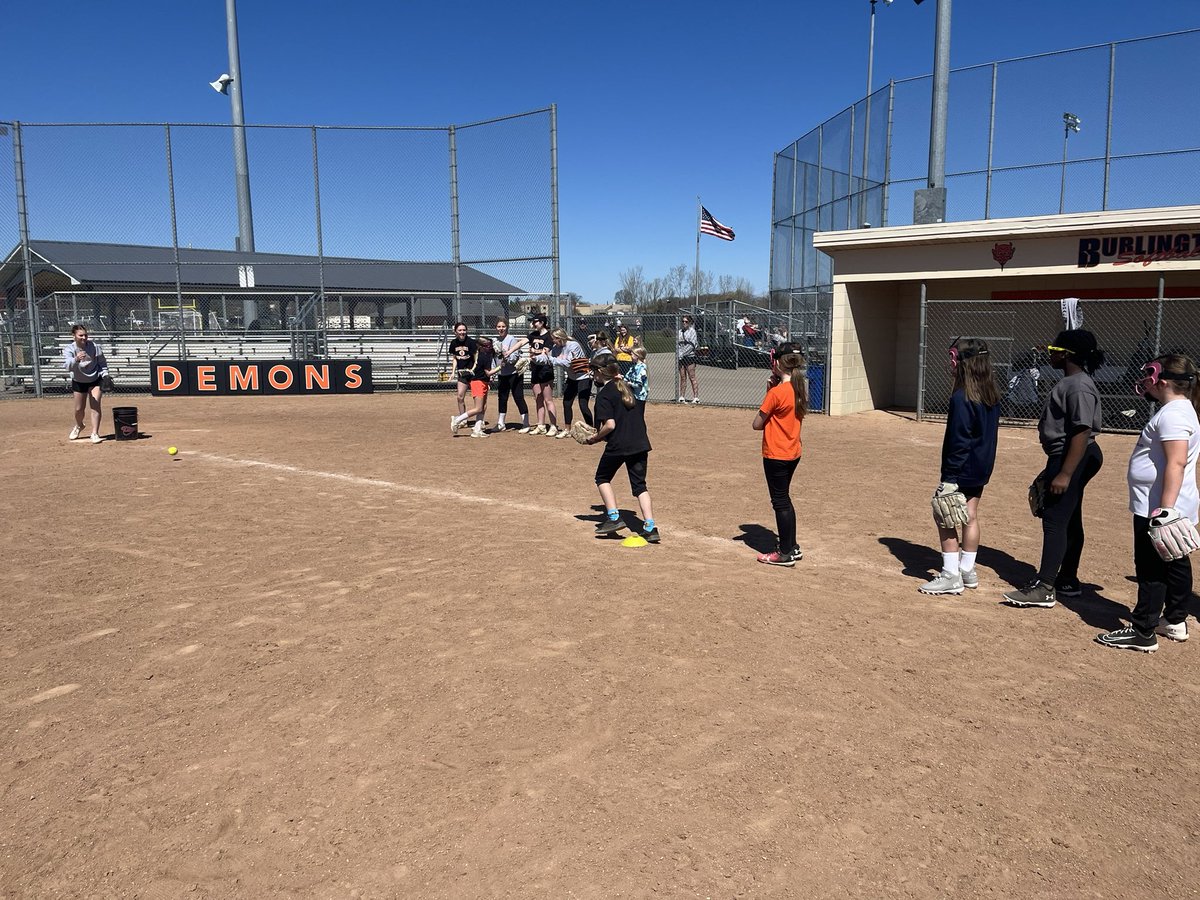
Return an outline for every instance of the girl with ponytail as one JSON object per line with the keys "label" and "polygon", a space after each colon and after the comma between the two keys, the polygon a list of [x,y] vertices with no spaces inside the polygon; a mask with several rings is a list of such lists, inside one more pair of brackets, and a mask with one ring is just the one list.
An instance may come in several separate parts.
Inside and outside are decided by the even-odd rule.
{"label": "girl with ponytail", "polygon": [[654,518],[646,480],[648,454],[651,450],[644,419],[645,404],[637,402],[628,384],[622,379],[618,362],[611,352],[600,352],[592,358],[590,365],[595,383],[600,386],[594,406],[594,421],[598,430],[586,443],[593,444],[602,442],[606,444],[595,474],[595,482],[605,507],[605,517],[596,527],[597,536],[612,535],[626,527],[620,515],[611,481],[621,467],[625,465],[633,497],[637,499],[644,524],[638,533],[649,543],[659,543],[660,537]]}
{"label": "girl with ponytail", "polygon": [[993,471],[996,453],[1000,412],[1000,395],[995,380],[988,343],[980,339],[961,337],[951,342],[948,352],[953,385],[942,448],[940,479],[934,498],[961,492],[967,515],[960,542],[957,528],[943,524],[935,514],[943,560],[940,575],[917,588],[920,592],[932,595],[962,594],[965,588],[975,589],[979,585],[975,565],[980,541],[978,509],[983,491]]}
{"label": "girl with ponytail", "polygon": [[764,564],[793,568],[796,561],[802,559],[802,552],[796,541],[796,520],[794,506],[790,497],[790,483],[801,457],[801,425],[808,409],[808,398],[805,360],[792,343],[783,343],[773,353],[770,386],[752,425],[753,430],[762,432],[762,449],[764,473],[777,524],[778,544],[774,552],[758,554],[757,561]]}
{"label": "girl with ponytail", "polygon": [[1189,555],[1165,561],[1156,549],[1149,533],[1151,526],[1185,528],[1195,525],[1200,515],[1200,501],[1196,481],[1196,464],[1200,449],[1200,375],[1194,362],[1184,355],[1172,353],[1160,356],[1143,366],[1134,387],[1136,393],[1156,401],[1160,405],[1143,430],[1132,453],[1128,468],[1129,509],[1133,516],[1134,559],[1138,598],[1131,617],[1131,626],[1099,635],[1096,642],[1108,647],[1154,652],[1158,645],[1156,634],[1177,642],[1188,640],[1186,619],[1192,588],[1192,572]]}

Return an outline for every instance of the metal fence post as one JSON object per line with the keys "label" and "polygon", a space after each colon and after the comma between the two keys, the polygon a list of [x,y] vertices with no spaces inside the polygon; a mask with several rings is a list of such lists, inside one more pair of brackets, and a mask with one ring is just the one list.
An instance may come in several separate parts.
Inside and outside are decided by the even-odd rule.
{"label": "metal fence post", "polygon": [[554,310],[553,319],[557,322],[560,298],[559,223],[558,194],[557,112],[556,104],[551,104],[550,109],[551,224],[552,289],[554,301]]}
{"label": "metal fence post", "polygon": [[454,295],[452,316],[454,323],[462,320],[461,266],[459,213],[458,204],[457,158],[456,149],[456,128],[451,124],[448,128],[449,148],[449,162],[451,213],[452,258],[454,269]]}
{"label": "metal fence post", "polygon": [[997,93],[998,63],[992,63],[991,91],[987,154],[987,164],[985,196],[984,219],[990,219],[990,206],[992,186],[995,125],[995,117]]}
{"label": "metal fence post", "polygon": [[323,356],[326,352],[327,338],[327,327],[323,247],[323,234],[320,193],[320,176],[318,156],[318,142],[317,129],[313,126],[311,130],[314,188],[315,222],[318,262],[318,301],[320,313],[320,322],[317,328],[317,338],[321,345],[318,349],[318,353]]}
{"label": "metal fence post", "polygon": [[27,198],[24,171],[22,130],[20,122],[14,122],[14,164],[19,236],[24,274],[24,287],[31,339],[32,368],[34,383],[35,397],[42,398],[40,317],[34,292],[28,222]]}
{"label": "metal fence post", "polygon": [[921,282],[920,289],[919,332],[917,387],[917,406],[916,415],[917,421],[923,421],[925,402],[925,363],[927,343],[927,287],[925,282]]}
{"label": "metal fence post", "polygon": [[1102,200],[1102,210],[1107,210],[1109,196],[1112,140],[1112,128],[1115,82],[1115,65],[1116,47],[1115,43],[1110,43],[1107,107],[1103,187]]}
{"label": "metal fence post", "polygon": [[894,111],[895,81],[889,79],[889,88],[884,169],[882,192],[881,227],[885,227],[888,223],[888,214],[890,183],[890,165],[892,153],[892,146]]}
{"label": "metal fence post", "polygon": [[178,320],[178,335],[179,357],[181,361],[186,359],[186,342],[184,334],[183,315],[177,222],[176,199],[173,176],[173,160],[170,124],[165,124],[165,144],[169,194],[169,202],[172,236],[173,261],[175,280]]}
{"label": "metal fence post", "polygon": [[1165,277],[1160,275],[1158,279],[1158,285],[1156,306],[1154,353],[1156,358],[1161,352],[1161,337],[1164,306],[1165,284]]}

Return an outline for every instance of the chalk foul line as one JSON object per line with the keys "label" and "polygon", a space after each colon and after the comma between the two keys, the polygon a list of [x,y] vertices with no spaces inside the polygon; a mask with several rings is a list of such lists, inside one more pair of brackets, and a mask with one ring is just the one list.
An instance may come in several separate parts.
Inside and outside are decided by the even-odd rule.
{"label": "chalk foul line", "polygon": [[[573,523],[579,522],[575,515],[560,509],[435,487],[405,484],[388,480],[335,472],[308,469],[280,463],[244,458],[229,457],[198,451],[186,451],[186,456],[219,464],[252,469],[260,469],[311,478],[322,479],[369,488],[416,496],[440,499],[455,502],[503,507],[516,511],[536,514],[543,517],[553,517]],[[708,544],[730,551],[738,550],[731,540],[671,527],[667,533],[672,540],[677,539]]]}

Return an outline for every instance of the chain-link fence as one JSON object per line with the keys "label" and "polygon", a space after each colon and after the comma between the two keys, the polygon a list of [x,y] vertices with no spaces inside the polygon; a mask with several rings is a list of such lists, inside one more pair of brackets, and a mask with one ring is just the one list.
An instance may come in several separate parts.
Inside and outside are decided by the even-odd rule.
{"label": "chain-link fence", "polygon": [[[1045,348],[1066,325],[1059,300],[964,301],[960,300],[928,300],[925,306],[925,328],[921,345],[918,414],[940,418],[946,414],[952,384],[947,351],[954,339],[967,336],[986,339],[1002,397],[1002,415],[1008,420],[1038,420],[1050,390],[1062,375],[1050,366]],[[1133,387],[1142,365],[1160,353],[1178,351],[1195,358],[1200,350],[1200,298],[1167,298],[1159,299],[1091,299],[1079,302],[1084,327],[1095,334],[1106,360],[1093,375],[1102,397],[1105,428],[1116,431],[1140,431],[1153,411],[1153,403],[1134,394]]]}
{"label": "chain-link fence", "polygon": [[[798,304],[792,312],[771,310],[732,300],[686,309],[679,313],[618,316],[611,314],[572,317],[566,330],[586,348],[589,335],[613,338],[622,324],[647,352],[650,402],[692,401],[697,396],[702,405],[750,408],[759,406],[763,398],[774,348],[789,342],[804,354],[808,363],[810,406],[813,412],[825,411],[829,338],[829,309],[803,308]],[[685,340],[683,317],[689,317],[697,335],[694,347]]]}
{"label": "chain-link fence", "polygon": [[[1175,93],[1165,89],[1200,51],[1200,29],[955,69],[950,78],[946,167],[947,221],[1200,203],[1200,119],[1182,113]],[[775,156],[770,290],[773,297],[827,288],[833,283],[833,260],[812,248],[815,231],[912,224],[914,189],[925,187],[928,166],[932,78],[927,76],[892,82],[810,131]],[[1068,112],[1083,122],[1081,131],[1070,131],[1063,119]]]}
{"label": "chain-link fence", "polygon": [[466,125],[426,127],[245,126],[250,190],[243,205],[233,162],[234,126],[175,124],[0,124],[0,202],[9,197],[17,214],[0,220],[0,329],[0,373],[11,392],[34,392],[63,381],[57,357],[73,323],[81,323],[138,378],[152,357],[197,358],[262,346],[310,355],[362,342],[435,344],[461,319],[474,331],[489,329],[497,317],[537,307],[559,320],[556,110],[551,108]]}

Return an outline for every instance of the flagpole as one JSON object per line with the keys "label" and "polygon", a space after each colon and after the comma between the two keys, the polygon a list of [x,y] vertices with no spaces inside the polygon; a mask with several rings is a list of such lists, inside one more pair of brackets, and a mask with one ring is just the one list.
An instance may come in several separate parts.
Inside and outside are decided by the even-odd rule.
{"label": "flagpole", "polygon": [[694,291],[694,306],[698,307],[699,272],[700,270],[700,241],[701,233],[700,228],[702,216],[702,205],[700,196],[697,194],[697,215],[696,238],[696,259],[693,283]]}

